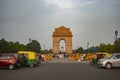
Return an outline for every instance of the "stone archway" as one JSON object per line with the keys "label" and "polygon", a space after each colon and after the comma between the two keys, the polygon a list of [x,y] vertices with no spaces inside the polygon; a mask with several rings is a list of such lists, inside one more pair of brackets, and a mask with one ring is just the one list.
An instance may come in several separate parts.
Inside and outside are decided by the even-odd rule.
{"label": "stone archway", "polygon": [[55,28],[55,32],[54,30],[52,37],[53,37],[53,53],[59,53],[59,44],[60,40],[65,40],[65,48],[66,48],[65,52],[68,53],[72,53],[72,38],[73,36],[71,30],[70,32],[70,28],[67,28],[63,26],[62,26],[58,28]]}

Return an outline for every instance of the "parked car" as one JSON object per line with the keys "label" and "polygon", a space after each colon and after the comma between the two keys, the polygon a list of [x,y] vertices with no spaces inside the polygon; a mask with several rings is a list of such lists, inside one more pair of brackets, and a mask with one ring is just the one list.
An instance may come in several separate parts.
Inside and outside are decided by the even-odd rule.
{"label": "parked car", "polygon": [[100,67],[104,67],[108,69],[115,67],[120,67],[120,53],[115,53],[117,54],[113,54],[108,58],[100,59],[97,64],[99,68]]}
{"label": "parked car", "polygon": [[18,67],[17,59],[16,58],[14,54],[0,54],[0,68],[5,68],[14,69]]}

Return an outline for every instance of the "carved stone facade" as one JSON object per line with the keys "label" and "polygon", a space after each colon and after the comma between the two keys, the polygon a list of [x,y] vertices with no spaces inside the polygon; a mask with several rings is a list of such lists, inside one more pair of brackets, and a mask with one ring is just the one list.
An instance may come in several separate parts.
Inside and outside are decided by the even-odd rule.
{"label": "carved stone facade", "polygon": [[70,28],[67,28],[63,26],[62,26],[58,28],[55,28],[55,32],[54,30],[52,37],[53,37],[53,53],[59,53],[59,44],[61,40],[64,40],[65,42],[65,47],[66,51],[64,52],[68,53],[72,53],[72,38],[73,36],[71,30],[70,32]]}

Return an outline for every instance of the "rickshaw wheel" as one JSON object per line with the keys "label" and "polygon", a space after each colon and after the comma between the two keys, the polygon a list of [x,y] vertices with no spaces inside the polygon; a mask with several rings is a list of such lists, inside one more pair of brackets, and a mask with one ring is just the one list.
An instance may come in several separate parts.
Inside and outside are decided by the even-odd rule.
{"label": "rickshaw wheel", "polygon": [[30,64],[30,67],[34,67],[34,64]]}
{"label": "rickshaw wheel", "polygon": [[12,65],[9,65],[9,69],[11,70],[14,69],[14,65],[10,64]]}

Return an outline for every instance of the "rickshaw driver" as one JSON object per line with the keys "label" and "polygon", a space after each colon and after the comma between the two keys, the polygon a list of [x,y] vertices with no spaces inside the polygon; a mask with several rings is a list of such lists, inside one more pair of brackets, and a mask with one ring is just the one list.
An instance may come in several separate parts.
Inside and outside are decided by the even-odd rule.
{"label": "rickshaw driver", "polygon": [[22,61],[25,63],[27,63],[27,58],[24,53],[23,55],[22,53]]}

